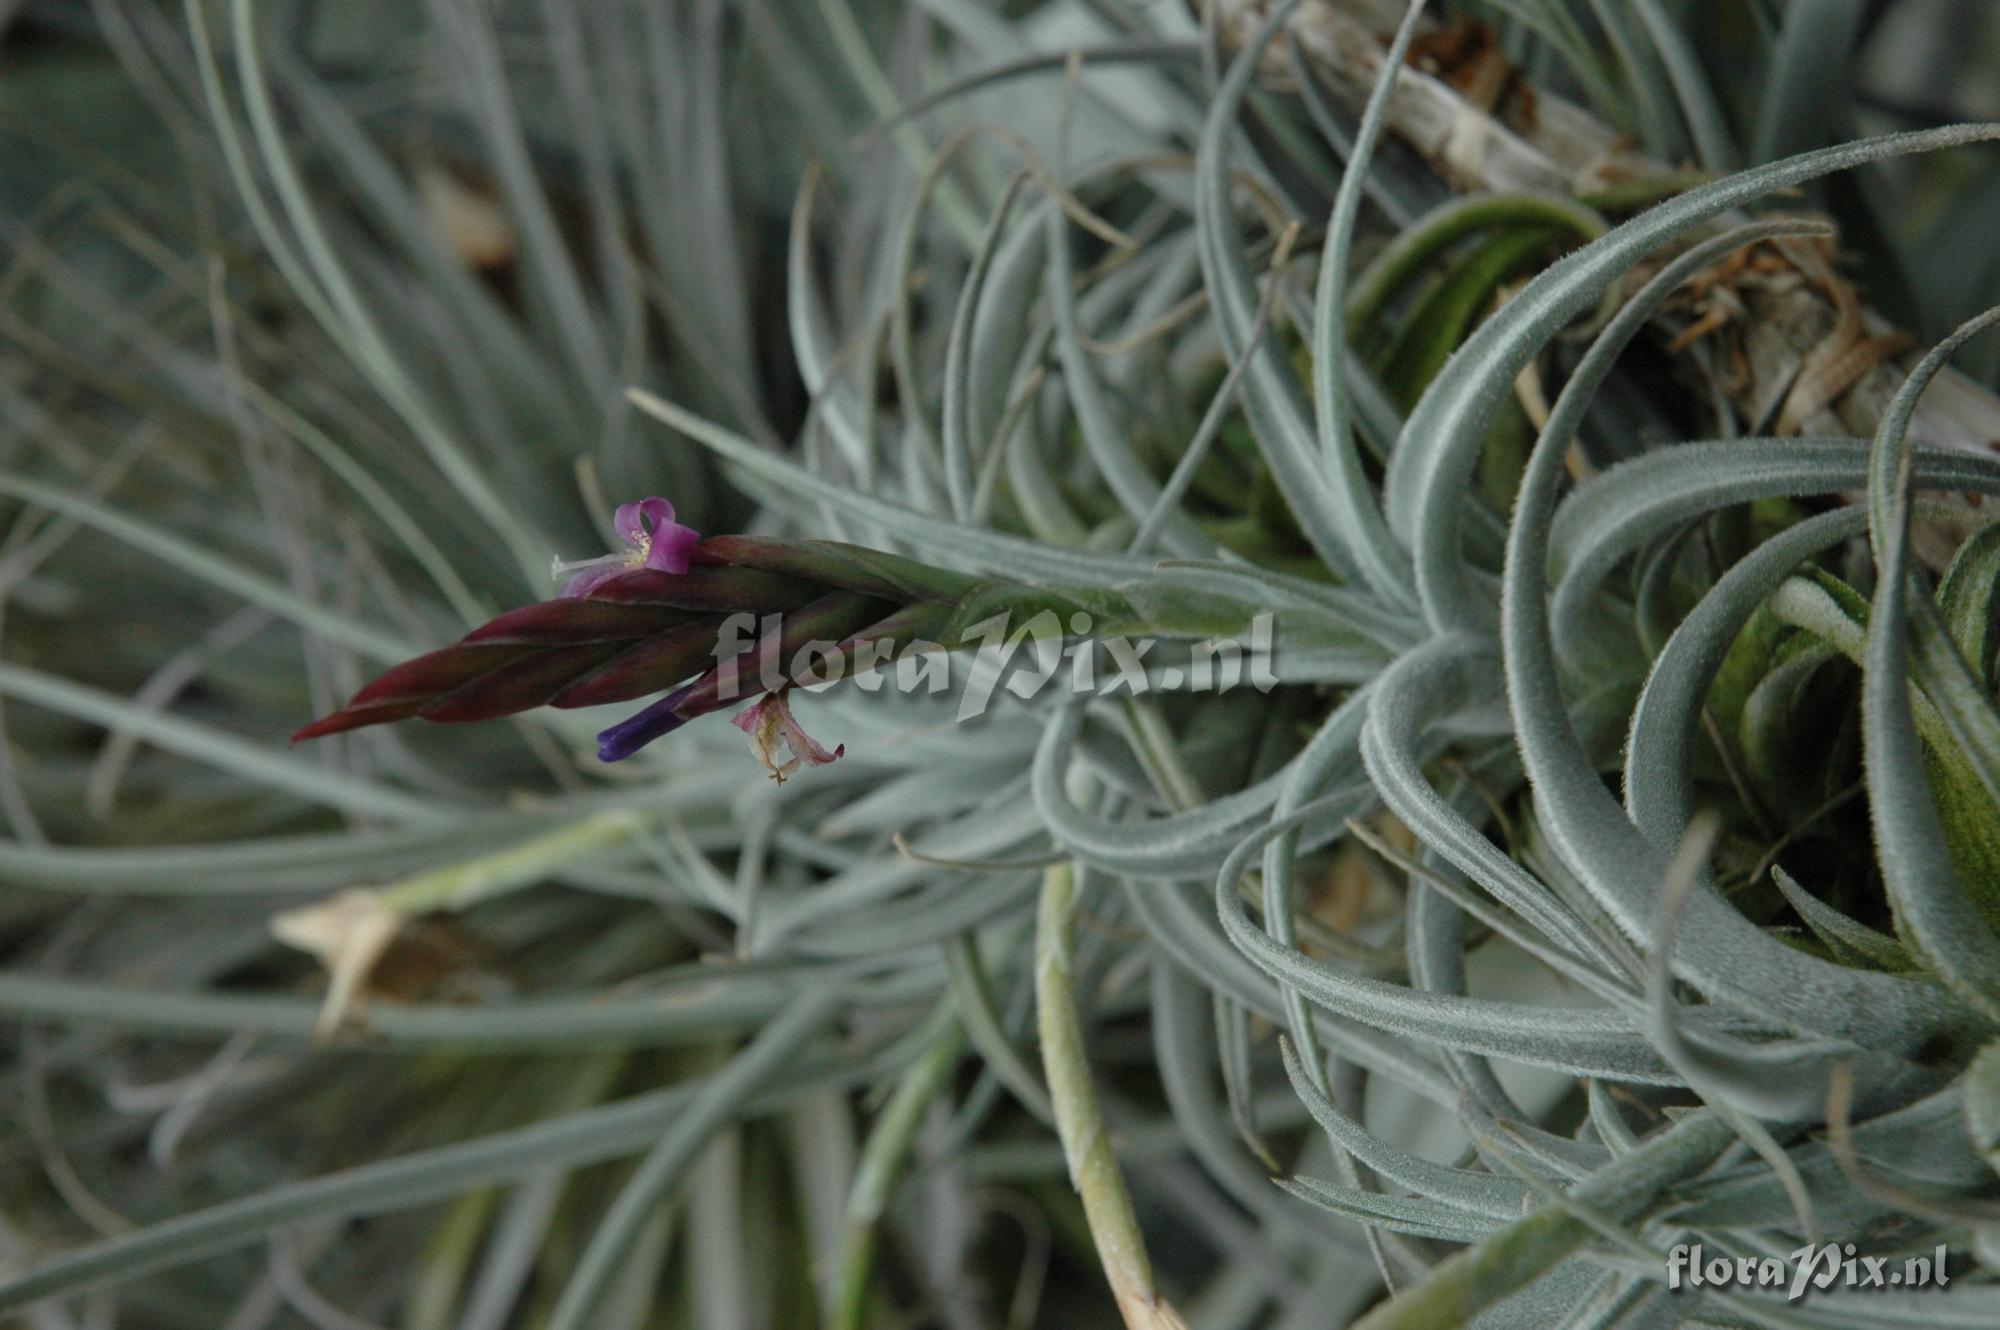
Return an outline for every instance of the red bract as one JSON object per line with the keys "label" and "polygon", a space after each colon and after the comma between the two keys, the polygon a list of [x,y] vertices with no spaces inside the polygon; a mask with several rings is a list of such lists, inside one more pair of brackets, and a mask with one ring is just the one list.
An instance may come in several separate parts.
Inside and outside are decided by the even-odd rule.
{"label": "red bract", "polygon": [[[634,551],[604,559],[569,581],[562,597],[505,612],[452,645],[395,666],[361,689],[344,708],[297,731],[294,742],[411,717],[447,723],[494,719],[545,705],[570,708],[620,702],[664,692],[666,696],[598,736],[602,760],[618,761],[688,720],[796,682],[785,670],[807,643],[828,644],[831,654],[857,660],[860,647],[885,642],[898,649],[939,632],[973,580],[879,552],[827,542],[720,536],[696,543],[692,532],[675,524],[663,499],[622,506],[617,524]],[[798,728],[780,701],[774,714],[788,722],[774,731],[796,754],[786,773],[803,761],[831,761]]]}

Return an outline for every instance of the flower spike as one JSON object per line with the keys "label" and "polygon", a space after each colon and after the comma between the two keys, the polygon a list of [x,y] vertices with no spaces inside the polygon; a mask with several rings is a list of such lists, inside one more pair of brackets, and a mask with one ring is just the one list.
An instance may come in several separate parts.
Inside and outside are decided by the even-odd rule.
{"label": "flower spike", "polygon": [[775,779],[839,758],[803,733],[785,700],[789,688],[822,678],[801,662],[817,652],[840,678],[878,667],[909,652],[974,647],[985,639],[976,630],[996,619],[1053,614],[1066,624],[1091,623],[1099,633],[1141,630],[1195,638],[1244,631],[1255,607],[1219,598],[1189,605],[1182,625],[1163,625],[1154,611],[1110,589],[1042,587],[981,578],[840,542],[734,535],[703,538],[675,521],[672,505],[656,497],[620,506],[614,524],[629,550],[557,569],[569,579],[558,597],[505,612],[455,643],[397,665],[364,686],[343,708],[298,730],[294,742],[408,718],[455,724],[497,718],[541,707],[574,708],[652,697],[648,706],[598,734],[598,757],[615,763],[704,714],[751,703],[735,720]]}
{"label": "flower spike", "polygon": [[[655,496],[619,506],[613,523],[628,550],[555,568],[567,580],[557,598],[507,611],[454,644],[397,665],[363,687],[343,708],[298,730],[297,741],[412,717],[447,723],[492,719],[547,705],[565,709],[655,696],[650,705],[598,734],[598,755],[604,762],[618,762],[697,717],[794,685],[785,667],[808,643],[827,643],[843,659],[868,645],[875,661],[940,632],[978,581],[878,552],[827,542],[729,536],[706,539],[677,522],[670,502]],[[781,699],[752,708],[774,776],[837,758],[804,734]]]}

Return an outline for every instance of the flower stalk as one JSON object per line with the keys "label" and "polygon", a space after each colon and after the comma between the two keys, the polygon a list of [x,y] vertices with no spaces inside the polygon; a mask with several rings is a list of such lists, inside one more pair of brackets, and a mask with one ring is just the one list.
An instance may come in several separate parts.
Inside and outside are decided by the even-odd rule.
{"label": "flower stalk", "polygon": [[369,974],[409,920],[438,911],[455,911],[543,880],[553,870],[584,856],[625,843],[645,825],[645,815],[634,809],[612,809],[587,816],[505,849],[419,874],[387,886],[350,888],[318,903],[276,913],[269,924],[277,940],[316,956],[328,972],[329,986],[314,1030],[322,1041],[335,1036],[358,1010]]}
{"label": "flower stalk", "polygon": [[965,1048],[965,1034],[949,997],[939,1007],[925,1028],[932,1036],[926,1048],[903,1073],[869,1133],[845,1207],[840,1250],[825,1323],[827,1330],[865,1330],[879,1227],[926,1110],[947,1083]]}
{"label": "flower stalk", "polygon": [[1127,1330],[1185,1330],[1185,1323],[1156,1287],[1144,1241],[1104,1122],[1084,1047],[1083,1032],[1074,997],[1072,974],[1076,877],[1073,865],[1064,862],[1046,869],[1040,896],[1035,947],[1035,991],[1043,1063],[1058,1132],[1073,1185],[1081,1196],[1089,1229]]}

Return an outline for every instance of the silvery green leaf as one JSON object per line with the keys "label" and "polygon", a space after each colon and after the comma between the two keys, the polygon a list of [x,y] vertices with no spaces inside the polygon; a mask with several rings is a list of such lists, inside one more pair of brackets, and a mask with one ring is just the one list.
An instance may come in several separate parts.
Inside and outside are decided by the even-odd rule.
{"label": "silvery green leaf", "polygon": [[1800,885],[1781,867],[1773,864],[1772,878],[1786,899],[1822,942],[1843,962],[1896,971],[1912,969],[1913,959],[1898,939],[1861,924],[1831,907]]}
{"label": "silvery green leaf", "polygon": [[1899,920],[1951,988],[1990,1014],[2000,1013],[2000,942],[1963,885],[1945,842],[1945,826],[1924,774],[1922,743],[1918,736],[1907,685],[1910,658],[1906,603],[1912,589],[1907,563],[1911,459],[1905,432],[1919,396],[1956,347],[2000,318],[1996,310],[1967,323],[1926,356],[1886,409],[1872,449],[1868,490],[1870,531],[1880,571],[1868,625],[1863,684],[1865,767],[1883,877]]}
{"label": "silvery green leaf", "polygon": [[1982,528],[1962,542],[1938,589],[1939,608],[1951,637],[1975,677],[1990,692],[1996,684],[1996,670],[2000,670],[2000,522]]}
{"label": "silvery green leaf", "polygon": [[1972,1146],[1986,1161],[2000,1171],[2000,1044],[1988,1044],[1972,1061],[1964,1074],[1963,1107],[1967,1132]]}
{"label": "silvery green leaf", "polygon": [[1366,1225],[1386,1227],[1392,1231],[1450,1242],[1472,1242],[1492,1231],[1493,1223],[1469,1215],[1455,1207],[1421,1199],[1389,1196],[1304,1177],[1278,1179],[1278,1185],[1293,1196]]}

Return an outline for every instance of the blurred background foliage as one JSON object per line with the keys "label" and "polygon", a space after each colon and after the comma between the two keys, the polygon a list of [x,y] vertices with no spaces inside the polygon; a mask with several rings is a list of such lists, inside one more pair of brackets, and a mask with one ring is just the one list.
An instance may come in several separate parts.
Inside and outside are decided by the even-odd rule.
{"label": "blurred background foliage", "polygon": [[[743,452],[696,445],[645,420],[625,390],[640,386],[833,483],[948,516],[935,436],[957,294],[989,260],[1023,302],[1024,371],[1059,361],[1050,313],[981,236],[1017,168],[1076,183],[1069,232],[1105,379],[1135,456],[1163,478],[1226,366],[1199,288],[1193,153],[1216,73],[1196,14],[1177,0],[0,0],[0,1271],[100,1241],[38,1327],[1105,1325],[1115,1313],[1049,1123],[1032,1035],[1036,885],[1050,847],[1028,771],[1047,717],[1022,705],[952,728],[947,701],[852,695],[806,702],[850,756],[780,791],[765,782],[733,729],[694,727],[626,768],[589,757],[601,718],[564,713],[447,732],[408,725],[288,751],[282,737],[385,665],[547,594],[550,558],[598,553],[624,498],[668,494],[702,532],[798,531],[868,540],[872,528]],[[1362,1229],[1280,1195],[1266,1173],[1333,1168],[1197,888],[1181,898],[1089,875],[1072,959],[1088,1048],[1155,1267],[1191,1326],[1344,1324],[1381,1293]],[[1490,0],[1437,7],[1489,25],[1533,85],[1566,93],[1669,164],[1725,172],[1854,136],[2000,115],[2000,12],[1982,0]],[[1928,344],[2000,296],[1991,156],[1932,154],[1836,178],[1809,199],[1840,222],[1849,275],[1880,313]],[[1048,381],[1008,366],[967,386],[980,434],[1020,430],[991,482],[985,525],[1055,545],[1117,550],[1131,537],[1116,485]],[[1354,341],[1405,409],[1506,284],[1576,242],[1561,226],[1448,249]],[[1322,237],[1353,119],[1293,90],[1255,91],[1245,120],[1256,158],[1245,212],[1304,221],[1305,251]],[[371,979],[361,1020],[328,1044],[314,959],[272,940],[273,913],[362,884],[420,903]],[[1211,799],[1293,760],[1327,707],[1328,688],[1175,704],[1163,722]],[[1396,860],[1352,839],[1310,855],[1301,931],[1366,974],[1401,974],[1404,877]],[[1274,568],[1313,567],[1313,552],[1233,412],[1187,507],[1216,545]],[[1733,810],[1744,878],[1775,838],[1859,778],[1853,730]],[[1653,350],[1608,390],[1603,438],[1672,437],[1706,411]],[[1857,807],[1800,843],[1838,903],[1891,928]],[[1419,1154],[1458,1159],[1467,1142],[1449,1112],[1352,1070],[1336,1088]],[[1387,145],[1373,168],[1358,260],[1448,196],[1423,163]],[[1785,663],[1791,708],[1853,711],[1855,678],[1776,646],[1721,696],[1725,722],[1757,704],[1754,689]],[[1562,1005],[1582,996],[1503,945],[1473,951],[1480,992]],[[1593,1111],[1565,1074],[1503,1067],[1509,1091],[1551,1132]],[[1090,732],[1089,764],[1117,791],[1152,791],[1142,749]],[[1017,76],[878,131],[906,101],[1052,52]],[[1524,795],[1494,811],[1529,865],[1558,877]],[[1503,516],[1527,435],[1489,452],[1482,483]],[[1778,504],[1737,513],[1721,544],[1785,528],[1801,515]],[[1704,750],[1706,789],[1741,790],[1729,744]],[[2000,362],[1975,348],[1959,364],[1991,384]],[[1081,45],[1095,58],[1074,87],[1060,54]]]}

